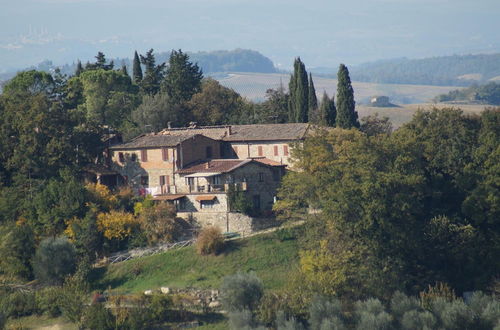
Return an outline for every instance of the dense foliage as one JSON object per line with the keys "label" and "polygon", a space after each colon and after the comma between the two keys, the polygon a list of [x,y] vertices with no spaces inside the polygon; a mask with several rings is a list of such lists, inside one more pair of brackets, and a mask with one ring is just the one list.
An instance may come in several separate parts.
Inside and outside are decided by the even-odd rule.
{"label": "dense foliage", "polygon": [[497,255],[499,251],[498,203],[500,196],[498,187],[500,142],[499,130],[500,111],[496,109],[487,110],[479,117],[464,116],[459,110],[444,109],[417,113],[413,120],[392,134],[377,134],[369,136],[355,130],[340,130],[320,131],[294,152],[301,172],[289,173],[285,179],[277,208],[288,216],[305,213],[307,206],[322,210],[308,217],[310,234],[314,238],[301,254],[301,273],[310,290],[324,294],[357,297],[377,296],[383,298],[395,290],[415,293],[435,281],[445,281],[460,292],[487,288],[500,271]]}
{"label": "dense foliage", "polygon": [[500,84],[495,82],[491,82],[482,86],[474,85],[464,89],[451,91],[447,94],[443,94],[438,96],[434,99],[437,102],[448,102],[452,101],[474,103],[480,103],[494,105],[500,105]]}

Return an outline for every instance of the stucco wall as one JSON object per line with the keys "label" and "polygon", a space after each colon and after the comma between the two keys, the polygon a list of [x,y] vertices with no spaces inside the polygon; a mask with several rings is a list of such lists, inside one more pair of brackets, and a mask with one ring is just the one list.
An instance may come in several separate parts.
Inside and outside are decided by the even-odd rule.
{"label": "stucco wall", "polygon": [[[235,156],[240,159],[243,159],[255,157],[264,157],[286,165],[290,165],[290,155],[293,141],[256,141],[254,142],[229,142]],[[262,155],[259,154],[259,147],[262,147]],[[275,147],[277,147],[277,152],[275,152]],[[286,148],[288,148],[288,153],[286,152]]]}

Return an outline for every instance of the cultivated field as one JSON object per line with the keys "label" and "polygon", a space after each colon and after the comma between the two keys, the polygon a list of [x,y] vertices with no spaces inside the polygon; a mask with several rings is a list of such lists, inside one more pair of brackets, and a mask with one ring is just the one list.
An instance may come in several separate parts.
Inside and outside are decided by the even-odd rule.
{"label": "cultivated field", "polygon": [[[407,85],[369,83],[361,82],[353,82],[355,98],[358,103],[368,103],[372,96],[381,95],[389,96],[392,103],[401,104],[410,104],[430,102],[436,95],[447,93],[451,90],[458,89],[460,87],[450,86]],[[270,88],[278,88],[281,81],[285,89],[287,89],[290,76],[286,74],[237,73],[228,73],[213,76],[223,85],[233,89],[243,96],[253,101],[264,101],[266,90]],[[319,99],[325,90],[330,96],[335,93],[337,81],[334,79],[324,78],[313,75],[314,84]]]}

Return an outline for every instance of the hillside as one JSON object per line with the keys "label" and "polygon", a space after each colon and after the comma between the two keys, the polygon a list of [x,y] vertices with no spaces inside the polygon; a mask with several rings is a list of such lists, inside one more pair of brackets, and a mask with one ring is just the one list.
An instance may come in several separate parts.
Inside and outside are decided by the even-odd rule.
{"label": "hillside", "polygon": [[277,234],[273,233],[230,242],[222,254],[215,256],[201,256],[197,254],[192,246],[160,254],[128,261],[111,265],[101,270],[95,283],[95,287],[102,290],[110,288],[116,292],[133,293],[165,286],[177,288],[193,287],[200,288],[218,288],[224,276],[233,274],[240,271],[245,272],[253,271],[261,278],[266,288],[273,289],[282,288],[288,280],[290,270],[298,263],[298,242],[296,238],[281,241]]}
{"label": "hillside", "polygon": [[379,83],[404,84],[433,85],[446,86],[444,85],[463,86],[467,86],[473,83],[478,83],[485,82],[500,75],[500,54],[482,54],[478,55],[458,55],[418,59],[409,59],[405,58],[372,62],[353,67],[351,70],[351,79],[359,81]]}
{"label": "hillside", "polygon": [[485,104],[500,105],[500,83],[494,82],[493,81],[489,83],[481,86],[474,85],[468,88],[460,90],[455,90],[448,92],[450,93],[440,95],[435,98],[435,102],[451,102],[474,103]]}

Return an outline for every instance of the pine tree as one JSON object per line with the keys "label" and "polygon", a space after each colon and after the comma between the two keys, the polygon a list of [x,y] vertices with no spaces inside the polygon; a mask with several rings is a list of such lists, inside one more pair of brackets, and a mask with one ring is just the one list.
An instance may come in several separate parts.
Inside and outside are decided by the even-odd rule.
{"label": "pine tree", "polygon": [[289,85],[289,91],[290,95],[289,104],[289,122],[308,122],[308,111],[309,103],[308,98],[309,90],[307,73],[305,67],[299,56],[294,62],[294,73],[291,77]]}
{"label": "pine tree", "polygon": [[318,124],[320,125],[332,127],[335,126],[336,110],[334,99],[334,96],[330,99],[326,91],[324,91],[320,106],[318,112]]}
{"label": "pine tree", "polygon": [[316,121],[318,115],[317,110],[318,112],[318,105],[315,88],[313,82],[311,73],[309,73],[308,94],[308,107],[309,113],[308,117],[309,121]]}
{"label": "pine tree", "polygon": [[159,92],[160,88],[160,84],[163,79],[164,75],[165,63],[158,65],[155,64],[155,58],[153,54],[153,49],[150,49],[145,56],[140,55],[140,59],[141,63],[145,66],[145,71],[144,76],[140,85],[141,89],[144,93],[149,95],[153,95]]}
{"label": "pine tree", "polygon": [[337,76],[338,77],[337,90],[337,108],[336,125],[341,128],[348,129],[354,127],[359,127],[358,115],[355,109],[354,92],[352,87],[348,69],[344,64],[340,64],[339,69]]}
{"label": "pine tree", "polygon": [[77,65],[75,72],[75,76],[79,76],[83,71],[84,70],[82,64],[80,60],[78,60]]}
{"label": "pine tree", "polygon": [[201,81],[203,77],[202,71],[197,65],[189,61],[189,56],[179,49],[178,51],[172,50],[169,60],[169,65],[167,69],[163,86],[162,86],[165,91],[175,103],[181,103],[190,100],[193,95],[201,91]]}
{"label": "pine tree", "polygon": [[88,70],[96,70],[100,69],[107,70],[112,70],[114,66],[114,62],[112,61],[108,64],[106,64],[106,59],[104,53],[100,52],[97,52],[99,53],[95,56],[96,60],[96,63],[89,64],[88,61],[85,68]]}
{"label": "pine tree", "polygon": [[142,81],[143,77],[141,65],[137,51],[136,50],[134,54],[133,65],[133,81],[137,84],[138,84]]}

